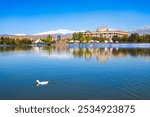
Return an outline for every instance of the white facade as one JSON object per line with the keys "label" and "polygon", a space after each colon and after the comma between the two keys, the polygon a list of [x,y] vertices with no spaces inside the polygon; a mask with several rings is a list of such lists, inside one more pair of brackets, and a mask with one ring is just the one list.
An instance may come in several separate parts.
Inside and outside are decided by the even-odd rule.
{"label": "white facade", "polygon": [[121,37],[125,36],[128,36],[128,32],[117,30],[110,30],[105,26],[99,28],[95,31],[88,31],[84,32],[85,37],[86,36],[95,37],[101,37],[109,39],[112,39],[114,35],[115,36]]}

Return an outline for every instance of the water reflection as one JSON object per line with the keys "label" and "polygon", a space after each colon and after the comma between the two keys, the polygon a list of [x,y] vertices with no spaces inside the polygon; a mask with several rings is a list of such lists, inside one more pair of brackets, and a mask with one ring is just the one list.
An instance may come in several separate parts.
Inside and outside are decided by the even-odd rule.
{"label": "water reflection", "polygon": [[[149,73],[150,65],[150,61],[145,61],[145,58],[150,60],[150,48],[134,48],[106,47],[80,47],[58,46],[44,46],[40,47],[34,46],[25,46],[15,47],[9,46],[11,47],[0,47],[0,95],[1,93],[0,99],[40,99],[81,99],[119,99],[150,99],[150,71]],[[41,81],[49,81],[49,85],[42,87],[36,87],[34,82],[38,79]]]}
{"label": "water reflection", "polygon": [[0,52],[2,56],[2,53],[5,53],[6,56],[6,52],[14,51],[15,52],[20,52],[20,53],[28,51],[34,51],[34,52],[46,57],[54,58],[59,59],[63,59],[78,58],[82,58],[86,60],[92,60],[90,59],[95,58],[101,63],[107,63],[107,61],[113,58],[121,58],[129,56],[134,57],[138,57],[150,60],[150,48],[95,48],[89,47],[91,48],[86,48],[80,47],[76,48],[65,46],[45,46],[41,47],[33,46],[14,46],[10,47],[0,47]]}

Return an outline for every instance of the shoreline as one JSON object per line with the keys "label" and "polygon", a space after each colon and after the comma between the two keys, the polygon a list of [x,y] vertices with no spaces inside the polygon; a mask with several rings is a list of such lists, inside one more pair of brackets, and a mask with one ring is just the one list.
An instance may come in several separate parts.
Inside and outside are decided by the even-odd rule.
{"label": "shoreline", "polygon": [[[104,43],[67,43],[69,44],[64,44],[67,46],[71,48],[82,48],[80,47],[85,48],[150,48],[150,43],[106,43],[108,44]],[[24,46],[37,47],[52,46],[65,46],[61,44],[54,44],[50,45],[44,44],[37,44],[39,45],[35,44],[31,44],[15,45],[4,45],[0,44],[0,47],[9,47]]]}
{"label": "shoreline", "polygon": [[150,43],[116,43],[118,44],[114,43],[110,44],[111,43],[107,44],[109,43],[105,44],[106,43],[96,44],[98,43],[91,44],[88,43],[84,44],[69,44],[69,47],[77,47],[75,48],[80,47],[82,47],[87,48],[85,47],[90,48],[150,48]]}

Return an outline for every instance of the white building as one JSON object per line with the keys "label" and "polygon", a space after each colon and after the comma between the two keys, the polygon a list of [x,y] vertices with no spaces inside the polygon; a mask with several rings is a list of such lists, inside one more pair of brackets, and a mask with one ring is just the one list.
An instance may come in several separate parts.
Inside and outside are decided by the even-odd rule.
{"label": "white building", "polygon": [[122,37],[124,36],[128,36],[128,32],[123,31],[119,30],[111,30],[106,27],[107,26],[101,26],[103,27],[99,27],[96,31],[87,31],[83,33],[85,36],[96,37],[101,37],[109,39],[112,39],[114,35],[115,36]]}
{"label": "white building", "polygon": [[40,44],[38,43],[43,44],[45,43],[40,39],[35,40],[33,43],[36,44]]}

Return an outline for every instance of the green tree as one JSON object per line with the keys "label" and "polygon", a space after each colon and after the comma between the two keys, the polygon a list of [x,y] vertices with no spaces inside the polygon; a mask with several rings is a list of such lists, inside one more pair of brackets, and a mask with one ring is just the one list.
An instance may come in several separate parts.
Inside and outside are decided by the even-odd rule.
{"label": "green tree", "polygon": [[42,42],[43,40],[45,44],[51,45],[51,44],[55,42],[53,41],[52,40],[52,36],[50,35],[48,35],[47,38],[43,39]]}
{"label": "green tree", "polygon": [[1,39],[1,44],[5,44],[5,37],[2,36]]}
{"label": "green tree", "polygon": [[82,36],[80,39],[80,42],[86,41],[86,38]]}
{"label": "green tree", "polygon": [[80,33],[73,33],[73,35],[72,39],[75,40],[81,41],[84,40],[84,36],[82,32],[78,32]]}
{"label": "green tree", "polygon": [[78,39],[79,41],[84,38],[83,35],[82,31],[81,33],[80,31],[78,34]]}
{"label": "green tree", "polygon": [[22,44],[22,40],[17,38],[15,41],[15,44],[18,45]]}
{"label": "green tree", "polygon": [[112,38],[113,42],[117,42],[116,41],[120,42],[120,38],[116,35],[115,34]]}
{"label": "green tree", "polygon": [[91,38],[93,37],[88,36],[85,37],[87,42],[93,39]]}
{"label": "green tree", "polygon": [[73,33],[73,35],[72,39],[74,40],[78,40],[79,34],[77,33]]}
{"label": "green tree", "polygon": [[0,37],[0,44],[3,44],[3,40],[1,39],[4,37]]}
{"label": "green tree", "polygon": [[140,37],[138,33],[133,33],[135,34],[131,34],[129,37],[128,41],[131,42],[138,42],[138,41]]}
{"label": "green tree", "polygon": [[22,44],[31,44],[33,42],[29,39],[26,38],[22,39]]}
{"label": "green tree", "polygon": [[130,37],[126,36],[124,36],[118,39],[121,39],[117,42],[128,43],[128,38]]}
{"label": "green tree", "polygon": [[72,39],[73,38],[66,38],[67,43],[69,43]]}
{"label": "green tree", "polygon": [[5,42],[5,43],[9,45],[14,44],[15,44],[15,40],[12,38],[7,38]]}

